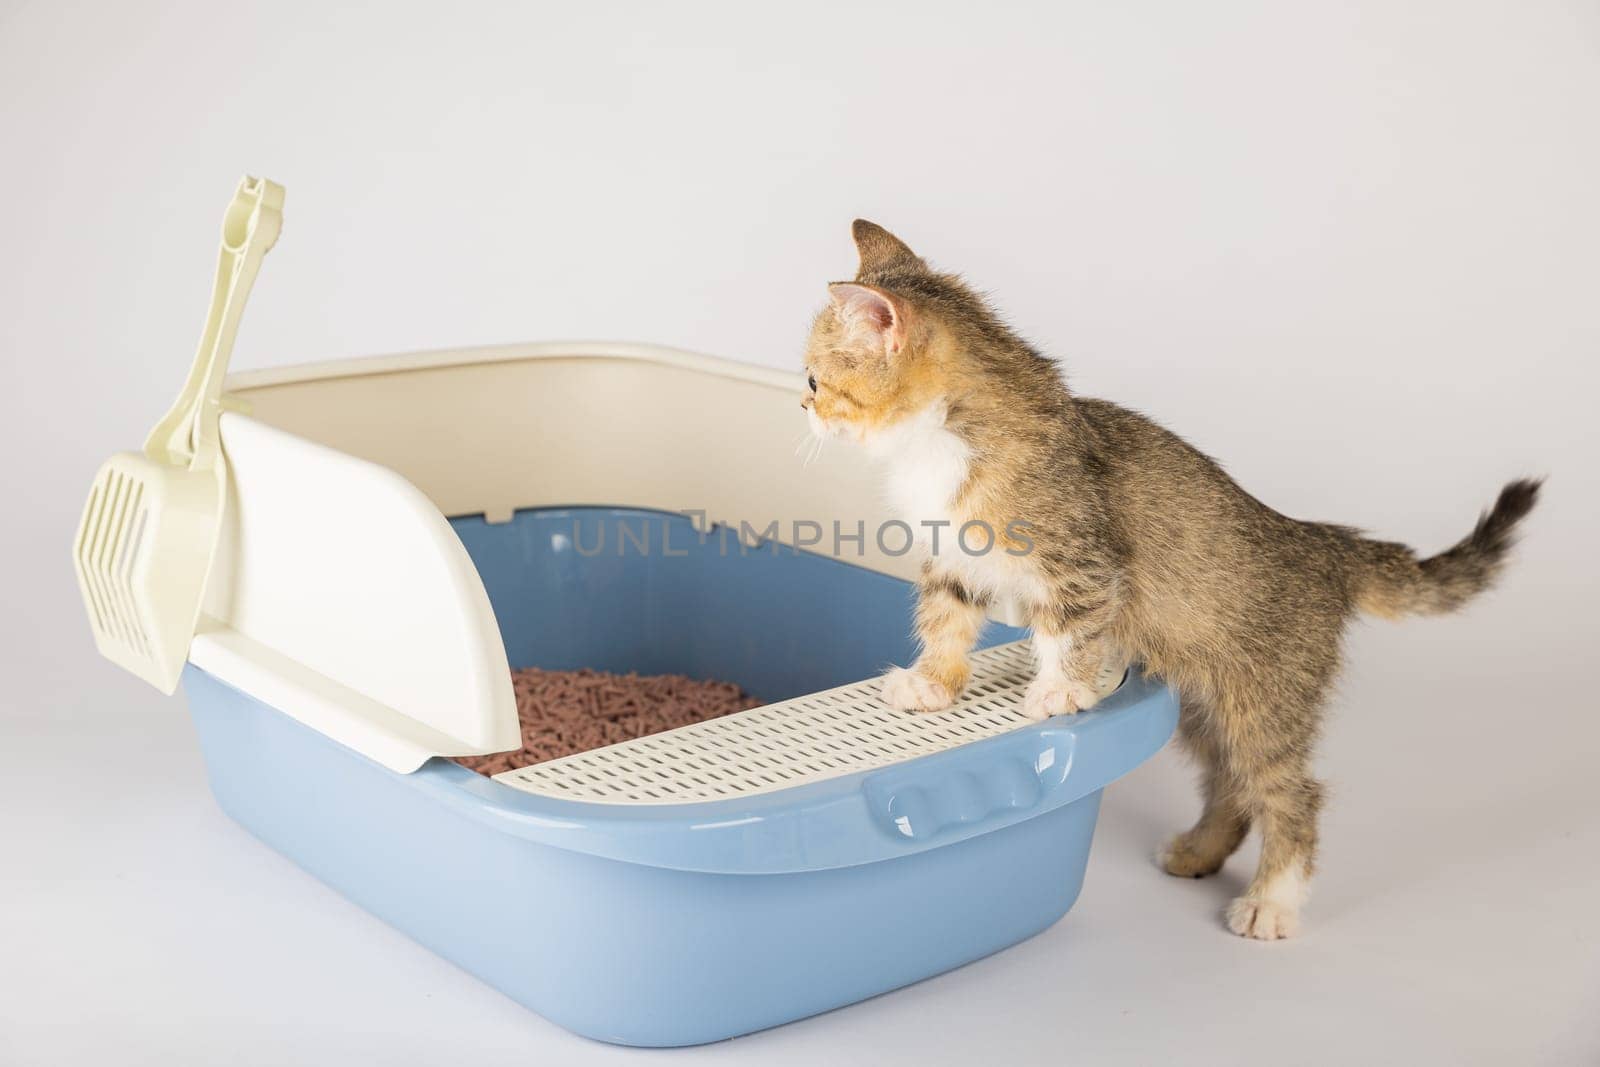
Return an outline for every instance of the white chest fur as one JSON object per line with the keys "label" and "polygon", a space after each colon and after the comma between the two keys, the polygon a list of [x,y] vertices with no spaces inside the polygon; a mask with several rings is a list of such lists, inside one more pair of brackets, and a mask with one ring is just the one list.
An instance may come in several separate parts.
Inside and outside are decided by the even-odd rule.
{"label": "white chest fur", "polygon": [[[940,567],[959,577],[968,587],[996,599],[996,609],[1005,610],[1006,605],[1039,602],[1045,594],[1027,556],[1013,556],[981,529],[969,531],[971,537],[963,537],[963,524],[973,517],[955,507],[957,497],[970,474],[971,447],[946,426],[946,408],[937,404],[864,442],[871,453],[885,463],[887,502],[895,517],[910,526],[919,553],[938,558]],[[1021,624],[1022,616],[1011,610],[1005,617],[1013,624]],[[1005,532],[1003,527],[992,531],[994,538]]]}
{"label": "white chest fur", "polygon": [[967,478],[971,452],[969,446],[945,425],[945,405],[936,404],[867,440],[868,449],[886,462],[888,504],[896,517],[910,525],[919,542],[928,543],[937,523],[952,524],[941,530],[941,542],[954,535],[960,524],[954,512],[954,499]]}

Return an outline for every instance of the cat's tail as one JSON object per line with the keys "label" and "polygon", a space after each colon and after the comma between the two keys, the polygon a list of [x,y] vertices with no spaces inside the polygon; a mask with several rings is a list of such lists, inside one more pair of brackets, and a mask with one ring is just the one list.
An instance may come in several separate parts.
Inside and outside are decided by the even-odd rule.
{"label": "cat's tail", "polygon": [[1482,515],[1472,532],[1453,547],[1435,556],[1419,560],[1413,550],[1402,544],[1359,539],[1356,603],[1363,611],[1391,619],[1413,614],[1429,615],[1453,612],[1494,583],[1514,542],[1517,524],[1535,507],[1542,479],[1519,479],[1504,486],[1492,508]]}

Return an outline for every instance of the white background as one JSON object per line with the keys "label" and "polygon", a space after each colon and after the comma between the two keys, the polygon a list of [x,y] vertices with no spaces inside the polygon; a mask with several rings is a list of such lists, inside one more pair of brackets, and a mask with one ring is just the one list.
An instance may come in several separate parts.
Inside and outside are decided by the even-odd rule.
{"label": "white background", "polygon": [[1170,751],[1109,792],[1084,894],[1068,920],[1015,950],[875,1001],[739,1041],[660,1058],[676,1062],[1089,1063],[1595,1062],[1600,1055],[1600,807],[1595,779],[1596,395],[1600,380],[1600,8],[1584,2],[1154,3],[1040,5],[421,5],[0,3],[0,351],[4,361],[4,700],[0,740],[0,1063],[644,1063],[652,1057],[571,1038],[357,910],[225,821],[210,801],[184,711],[94,656],[67,562],[70,533],[95,466],[110,451],[136,445],[176,391],[200,329],[221,210],[241,172],[287,184],[286,231],[266,265],[237,347],[237,367],[441,346],[559,338],[639,338],[790,368],[825,282],[853,273],[848,221],[866,215],[991,292],[1021,331],[1064,361],[1074,386],[1148,411],[1224,462],[1247,487],[1288,514],[1354,523],[1435,551],[1463,534],[1503,480],[1530,471],[1552,479],[1505,586],[1457,619],[1359,626],[1320,762],[1333,787],[1322,871],[1301,940],[1260,946],[1226,935],[1218,915],[1248,875],[1253,848],[1204,883],[1164,878],[1147,857],[1194,813],[1189,771]]}

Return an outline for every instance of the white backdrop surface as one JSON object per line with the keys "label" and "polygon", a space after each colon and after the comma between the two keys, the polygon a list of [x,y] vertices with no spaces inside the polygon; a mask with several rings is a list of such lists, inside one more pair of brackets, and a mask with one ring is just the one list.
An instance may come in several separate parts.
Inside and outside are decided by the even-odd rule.
{"label": "white backdrop surface", "polygon": [[0,641],[9,693],[0,713],[0,1063],[622,1062],[649,1058],[570,1037],[393,933],[227,823],[210,801],[184,712],[94,657],[70,575],[69,535],[98,460],[139,440],[175,392],[201,325],[220,208],[244,171],[285,183],[287,222],[240,332],[238,367],[489,342],[602,337],[658,342],[791,367],[825,282],[853,272],[849,219],[868,216],[987,289],[1028,337],[1064,361],[1075,387],[1144,409],[1188,437],[1281,511],[1361,525],[1433,550],[1457,538],[1507,477],[1548,472],[1549,490],[1506,585],[1460,618],[1359,628],[1320,764],[1333,786],[1322,872],[1300,941],[1258,946],[1225,934],[1219,911],[1247,877],[1250,851],[1203,883],[1165,879],[1147,857],[1195,812],[1188,769],[1168,752],[1109,793],[1083,899],[1067,921],[1018,949],[896,994],[763,1035],[675,1056],[673,1062],[1102,1063],[1594,1062],[1600,1055],[1600,824],[1593,663],[1600,335],[1600,11],[1591,2],[871,5],[0,4],[0,357],[4,362],[5,594]]}

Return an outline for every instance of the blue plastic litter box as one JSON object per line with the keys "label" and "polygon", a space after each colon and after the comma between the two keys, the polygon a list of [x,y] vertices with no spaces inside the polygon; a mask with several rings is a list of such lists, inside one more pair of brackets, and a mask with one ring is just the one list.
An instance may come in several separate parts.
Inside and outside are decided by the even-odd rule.
{"label": "blue plastic litter box", "polygon": [[[1049,927],[1071,907],[1081,888],[1102,789],[1162,746],[1175,726],[1176,707],[1166,688],[1133,675],[1102,705],[1074,717],[997,732],[933,753],[786,787],[684,803],[602,803],[525,792],[438,758],[410,775],[391,772],[191,666],[184,680],[218,803],[241,824],[340,892],[541,1015],[590,1038],[631,1045],[672,1046],[716,1041],[846,1005],[989,955]],[[468,517],[454,523],[487,588],[513,665],[680,673],[734,681],[774,703],[870,678],[889,664],[909,662],[909,583],[838,561],[788,549],[722,553],[683,518],[642,511],[557,509],[520,512],[505,525]],[[685,555],[578,554],[621,524],[667,536]],[[984,638],[1001,676],[1013,677],[1024,660],[1010,628],[994,626]],[[881,746],[898,714],[883,709],[862,743]],[[686,728],[651,739],[663,750]]]}

